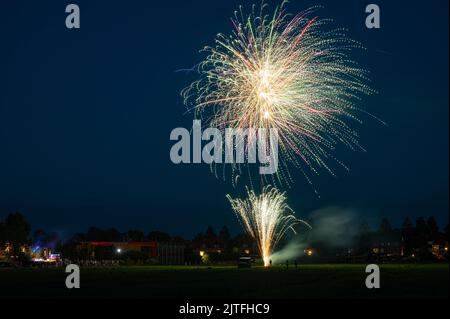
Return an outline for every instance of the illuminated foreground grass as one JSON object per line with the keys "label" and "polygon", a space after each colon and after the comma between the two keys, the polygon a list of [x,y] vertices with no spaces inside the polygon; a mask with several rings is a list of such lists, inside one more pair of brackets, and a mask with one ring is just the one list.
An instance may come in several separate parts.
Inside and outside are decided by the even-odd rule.
{"label": "illuminated foreground grass", "polygon": [[381,265],[381,290],[368,290],[364,284],[366,275],[364,265],[300,265],[297,270],[292,266],[287,270],[282,267],[241,269],[234,267],[213,267],[155,266],[108,268],[86,268],[81,270],[81,290],[66,290],[64,283],[66,274],[63,269],[34,269],[0,270],[0,298],[10,297],[69,298],[127,298],[183,298],[190,297],[227,298],[382,298],[427,297],[448,298],[449,265],[443,264],[437,265]]}

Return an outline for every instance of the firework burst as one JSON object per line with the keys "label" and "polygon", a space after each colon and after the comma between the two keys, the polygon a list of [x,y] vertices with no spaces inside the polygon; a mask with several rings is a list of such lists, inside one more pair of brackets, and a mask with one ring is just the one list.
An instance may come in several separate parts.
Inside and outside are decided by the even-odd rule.
{"label": "firework burst", "polygon": [[205,47],[206,58],[199,66],[200,78],[182,91],[185,103],[195,109],[196,115],[206,121],[209,127],[242,129],[251,128],[277,128],[279,136],[280,163],[284,168],[278,170],[278,180],[290,182],[288,163],[300,168],[307,167],[317,173],[321,167],[333,174],[329,161],[335,161],[345,166],[330,154],[339,142],[353,149],[360,148],[357,133],[348,125],[348,121],[361,121],[354,115],[358,109],[356,105],[362,96],[373,92],[367,85],[367,72],[359,67],[348,55],[354,49],[363,47],[358,43],[348,38],[344,29],[331,28],[331,19],[320,19],[315,14],[318,8],[311,8],[295,16],[285,14],[285,2],[270,15],[265,14],[267,5],[263,4],[258,11],[255,5],[251,14],[245,15],[241,8],[231,20],[234,30],[230,35],[218,34],[215,47]]}
{"label": "firework burst", "polygon": [[270,255],[278,242],[283,236],[286,231],[290,229],[295,232],[293,226],[297,224],[302,223],[310,227],[307,223],[296,218],[286,202],[286,198],[285,194],[270,186],[264,187],[261,195],[256,195],[254,191],[247,190],[248,199],[233,199],[230,195],[226,195],[233,209],[244,228],[249,235],[256,240],[259,250],[264,262],[264,266],[269,266]]}

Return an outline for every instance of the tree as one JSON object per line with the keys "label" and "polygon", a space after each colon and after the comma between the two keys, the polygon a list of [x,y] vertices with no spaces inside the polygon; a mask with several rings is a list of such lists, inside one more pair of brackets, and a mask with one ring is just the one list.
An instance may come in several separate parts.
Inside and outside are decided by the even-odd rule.
{"label": "tree", "polygon": [[199,247],[203,248],[203,246],[205,243],[204,235],[202,233],[198,233],[193,239],[192,242],[194,246],[198,248]]}
{"label": "tree", "polygon": [[219,233],[219,235],[218,239],[221,245],[225,248],[229,246],[231,238],[228,228],[225,226],[223,226]]}
{"label": "tree", "polygon": [[387,218],[383,218],[380,225],[379,232],[382,234],[388,234],[392,232],[392,228],[388,219]]}
{"label": "tree", "polygon": [[184,238],[180,236],[173,236],[172,238],[172,242],[175,243],[180,244],[184,244],[186,242]]}
{"label": "tree", "polygon": [[415,247],[419,247],[419,251],[418,254],[421,259],[427,259],[429,258],[431,253],[429,253],[428,248],[428,242],[429,234],[430,234],[428,226],[424,218],[423,217],[419,217],[416,222],[416,230]]}
{"label": "tree", "polygon": [[3,221],[0,220],[0,249],[3,247],[6,242],[5,226]]}
{"label": "tree", "polygon": [[439,232],[439,228],[435,219],[433,216],[432,216],[427,219],[427,225],[429,233],[430,239],[434,240],[438,234]]}
{"label": "tree", "polygon": [[237,248],[241,248],[245,247],[249,248],[253,245],[254,241],[252,237],[246,233],[243,233],[236,235],[233,240],[233,245]]}
{"label": "tree", "polygon": [[87,241],[100,241],[104,240],[102,237],[103,234],[101,229],[93,226],[88,229],[88,230],[85,237]]}
{"label": "tree", "polygon": [[171,240],[171,236],[168,234],[163,232],[157,231],[151,231],[153,232],[149,232],[148,236],[147,236],[149,240],[160,242],[170,242]]}
{"label": "tree", "polygon": [[407,216],[402,225],[402,230],[407,231],[408,231],[408,232],[413,230],[413,225],[410,218],[408,217]]}
{"label": "tree", "polygon": [[410,218],[408,216],[403,223],[402,226],[402,240],[404,248],[404,254],[409,255],[413,254],[414,242],[414,228]]}
{"label": "tree", "polygon": [[421,240],[426,242],[429,234],[429,229],[427,224],[424,218],[423,217],[419,217],[416,221],[416,229],[417,233]]}
{"label": "tree", "polygon": [[90,227],[87,232],[86,235],[86,240],[91,241],[108,241],[113,242],[122,241],[123,237],[123,235],[117,230],[113,228],[103,230],[96,227]]}
{"label": "tree", "polygon": [[145,236],[143,232],[139,230],[130,230],[127,232],[127,236],[126,236],[128,241],[140,242],[144,241]]}
{"label": "tree", "polygon": [[357,237],[357,246],[358,244],[357,251],[359,253],[364,253],[369,251],[370,250],[371,242],[371,232],[370,227],[368,223],[364,218],[360,225],[359,229],[359,233]]}
{"label": "tree", "polygon": [[103,237],[105,241],[118,242],[123,241],[124,237],[124,235],[114,228],[110,228],[103,231]]}
{"label": "tree", "polygon": [[4,233],[5,241],[11,244],[12,250],[13,255],[21,255],[21,246],[29,243],[29,237],[31,228],[29,224],[21,213],[17,212],[8,215],[4,222]]}
{"label": "tree", "polygon": [[212,226],[209,226],[206,231],[205,234],[204,238],[207,246],[209,247],[213,247],[216,244],[217,240],[217,235],[216,235]]}

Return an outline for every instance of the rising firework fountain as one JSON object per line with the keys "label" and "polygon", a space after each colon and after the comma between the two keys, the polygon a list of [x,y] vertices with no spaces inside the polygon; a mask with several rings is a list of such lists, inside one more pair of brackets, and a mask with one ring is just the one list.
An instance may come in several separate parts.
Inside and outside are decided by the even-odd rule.
{"label": "rising firework fountain", "polygon": [[243,199],[234,199],[229,195],[227,195],[233,209],[244,228],[249,235],[256,240],[265,267],[269,266],[270,262],[270,256],[279,241],[288,230],[295,232],[294,225],[302,223],[310,227],[306,222],[296,218],[286,202],[286,195],[273,187],[267,185],[259,196],[255,192],[247,189],[247,198]]}

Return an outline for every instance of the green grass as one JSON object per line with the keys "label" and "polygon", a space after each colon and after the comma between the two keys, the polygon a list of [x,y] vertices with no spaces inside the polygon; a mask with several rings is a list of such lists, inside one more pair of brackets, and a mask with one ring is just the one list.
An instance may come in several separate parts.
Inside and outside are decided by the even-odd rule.
{"label": "green grass", "polygon": [[381,289],[368,290],[365,286],[365,265],[325,265],[302,265],[295,269],[291,266],[287,271],[284,267],[240,269],[229,266],[207,268],[199,266],[154,266],[103,268],[81,268],[81,288],[69,290],[65,286],[66,274],[63,269],[0,269],[0,298],[11,297],[28,298],[32,297],[47,298],[92,298],[185,298],[190,297],[225,298],[404,298],[408,297],[419,298],[448,298],[449,268],[448,264],[431,264],[381,265]]}

